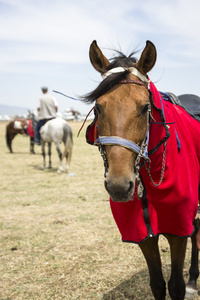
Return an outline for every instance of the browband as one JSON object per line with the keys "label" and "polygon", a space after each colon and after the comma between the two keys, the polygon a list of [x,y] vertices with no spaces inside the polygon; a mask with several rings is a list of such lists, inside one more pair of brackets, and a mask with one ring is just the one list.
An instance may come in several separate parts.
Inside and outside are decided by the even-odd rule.
{"label": "browband", "polygon": [[140,80],[148,84],[149,87],[149,80],[146,76],[142,74],[134,67],[125,68],[121,67],[116,67],[118,68],[114,68],[101,75],[104,81],[105,77],[106,78],[110,75],[114,73],[118,73],[123,72],[127,70],[131,73],[139,78],[140,78]]}

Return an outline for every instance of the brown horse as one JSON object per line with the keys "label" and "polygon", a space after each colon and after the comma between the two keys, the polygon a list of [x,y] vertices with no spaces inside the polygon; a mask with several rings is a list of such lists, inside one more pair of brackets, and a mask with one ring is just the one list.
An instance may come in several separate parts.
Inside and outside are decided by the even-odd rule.
{"label": "brown horse", "polygon": [[29,118],[31,119],[21,118],[17,118],[13,121],[9,122],[7,126],[6,127],[6,140],[7,146],[10,151],[10,153],[13,153],[12,144],[12,142],[14,138],[17,134],[28,135],[30,136],[30,152],[31,154],[35,154],[34,149],[34,123],[31,117]]}
{"label": "brown horse", "polygon": [[[93,66],[102,75],[103,80],[95,90],[82,98],[90,104],[96,100],[95,109],[96,120],[87,128],[87,141],[98,146],[104,161],[105,169],[105,187],[110,196],[110,202],[113,215],[122,236],[124,242],[138,243],[142,251],[148,266],[150,278],[150,285],[155,299],[164,300],[166,295],[166,285],[162,272],[162,268],[158,242],[159,234],[163,234],[169,242],[171,253],[171,275],[168,284],[168,288],[171,299],[183,300],[185,296],[185,283],[183,277],[183,270],[187,241],[187,237],[192,236],[195,242],[195,234],[193,222],[197,212],[199,191],[200,149],[195,137],[200,135],[200,123],[190,116],[183,108],[168,101],[164,101],[161,95],[150,80],[147,74],[153,67],[156,61],[156,48],[149,40],[138,61],[131,56],[127,57],[122,54],[110,62],[104,55],[94,40],[90,47],[90,59]],[[198,274],[193,274],[189,281],[195,285]],[[194,268],[190,271],[198,273]]]}

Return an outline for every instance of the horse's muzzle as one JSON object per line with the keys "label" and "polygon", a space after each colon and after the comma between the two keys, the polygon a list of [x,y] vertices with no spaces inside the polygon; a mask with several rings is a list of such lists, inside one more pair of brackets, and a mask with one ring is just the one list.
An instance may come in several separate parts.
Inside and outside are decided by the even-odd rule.
{"label": "horse's muzzle", "polygon": [[126,202],[132,199],[135,185],[133,180],[129,178],[122,178],[121,180],[117,180],[113,178],[111,179],[106,179],[104,183],[107,191],[114,202]]}

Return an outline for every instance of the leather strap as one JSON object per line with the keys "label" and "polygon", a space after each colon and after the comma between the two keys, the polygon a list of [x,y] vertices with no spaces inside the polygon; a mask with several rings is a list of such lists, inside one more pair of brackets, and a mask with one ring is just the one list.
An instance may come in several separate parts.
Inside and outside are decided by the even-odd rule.
{"label": "leather strap", "polygon": [[148,84],[149,86],[149,81],[147,77],[139,72],[135,67],[124,68],[122,67],[116,67],[118,68],[114,68],[110,70],[103,74],[102,75],[103,80],[109,76],[110,75],[114,73],[118,73],[123,72],[127,70],[131,73],[139,78],[140,78],[140,80]]}
{"label": "leather strap", "polygon": [[129,140],[120,137],[114,136],[99,136],[97,140],[95,142],[96,145],[98,142],[103,145],[119,145],[129,149],[133,151],[138,154],[140,150],[140,146],[139,146],[133,142]]}

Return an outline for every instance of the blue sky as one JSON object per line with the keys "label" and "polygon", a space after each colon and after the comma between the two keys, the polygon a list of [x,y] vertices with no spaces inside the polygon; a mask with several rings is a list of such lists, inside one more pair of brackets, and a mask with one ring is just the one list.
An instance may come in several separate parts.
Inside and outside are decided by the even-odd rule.
{"label": "blue sky", "polygon": [[[56,90],[76,98],[94,89],[101,80],[100,76],[91,66],[88,55],[91,42],[95,39],[108,58],[112,57],[113,53],[110,49],[121,49],[126,55],[134,50],[138,50],[137,59],[146,43],[146,39],[152,41],[157,49],[157,63],[149,75],[159,90],[172,92],[178,95],[185,93],[190,93],[200,95],[199,73],[200,59],[200,0],[145,0],[141,1],[131,0],[122,1],[116,0],[27,0],[0,0],[0,103],[8,105],[21,106],[31,109],[35,109],[41,92],[40,87],[45,84],[49,87],[49,91]],[[83,103],[70,100],[62,96],[54,94],[59,104],[60,112],[72,107],[83,113],[87,113],[91,107]]]}

